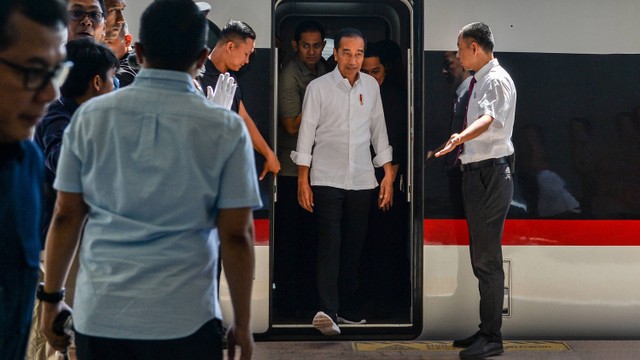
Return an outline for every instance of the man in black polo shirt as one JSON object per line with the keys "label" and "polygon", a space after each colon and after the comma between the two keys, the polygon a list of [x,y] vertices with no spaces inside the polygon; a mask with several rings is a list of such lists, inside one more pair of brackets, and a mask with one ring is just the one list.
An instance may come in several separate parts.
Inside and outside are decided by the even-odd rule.
{"label": "man in black polo shirt", "polygon": [[[239,71],[243,66],[249,63],[249,58],[254,50],[256,35],[252,28],[244,22],[236,20],[230,20],[222,29],[219,40],[209,56],[209,61],[205,61],[205,71],[199,80],[202,89],[206,93],[208,85],[215,89],[219,74],[227,72],[235,79],[235,72]],[[258,177],[261,181],[269,171],[275,175],[280,171],[280,163],[277,157],[259,131],[255,123],[247,111],[242,100],[242,92],[240,87],[237,87],[231,109],[242,117],[248,129],[254,147],[265,159],[264,168]]]}

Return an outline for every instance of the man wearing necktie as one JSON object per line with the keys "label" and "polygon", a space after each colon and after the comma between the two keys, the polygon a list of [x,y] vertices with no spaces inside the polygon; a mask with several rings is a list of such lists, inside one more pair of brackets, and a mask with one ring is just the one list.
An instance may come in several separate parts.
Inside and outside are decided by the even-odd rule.
{"label": "man wearing necktie", "polygon": [[513,162],[514,149],[511,139],[515,117],[516,89],[511,77],[499,64],[493,54],[494,40],[491,30],[485,23],[477,22],[464,26],[458,36],[458,56],[464,68],[476,72],[470,84],[468,108],[461,133],[453,133],[443,148],[435,154],[437,158],[454,150],[458,151],[463,173],[462,190],[470,238],[470,254],[473,271],[479,282],[480,298],[480,330],[470,337],[454,341],[453,346],[467,348],[459,353],[462,359],[494,356],[504,352],[501,335],[504,278],[501,243],[504,223],[513,193],[513,183],[510,166]]}

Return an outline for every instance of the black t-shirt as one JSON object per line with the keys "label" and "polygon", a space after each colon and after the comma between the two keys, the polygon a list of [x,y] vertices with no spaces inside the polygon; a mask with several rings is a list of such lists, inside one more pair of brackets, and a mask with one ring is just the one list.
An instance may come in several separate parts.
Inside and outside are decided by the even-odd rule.
{"label": "black t-shirt", "polygon": [[120,88],[130,85],[135,79],[137,75],[138,70],[130,64],[130,58],[132,55],[132,53],[135,58],[135,53],[131,52],[124,55],[124,57],[120,59],[120,65],[116,75],[118,79],[120,84]]}
{"label": "black t-shirt", "polygon": [[[203,75],[198,79],[206,97],[207,86],[211,86],[214,90],[218,80],[219,75],[221,74],[211,61],[207,60],[205,63],[205,71]],[[239,112],[239,105],[242,99],[242,93],[240,87],[238,86],[234,95],[233,102],[231,106],[231,110],[237,113]],[[229,71],[229,73],[235,80],[237,84],[238,81],[236,75],[234,72]]]}

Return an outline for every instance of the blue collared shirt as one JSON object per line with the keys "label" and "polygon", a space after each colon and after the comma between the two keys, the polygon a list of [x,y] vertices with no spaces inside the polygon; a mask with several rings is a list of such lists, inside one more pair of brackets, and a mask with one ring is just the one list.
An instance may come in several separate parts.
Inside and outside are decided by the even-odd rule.
{"label": "blue collared shirt", "polygon": [[86,102],[78,109],[64,135],[63,146],[54,187],[58,190],[82,194],[90,209],[80,251],[80,269],[77,280],[74,310],[74,324],[79,332],[94,336],[131,339],[166,339],[190,335],[212,318],[222,318],[217,296],[216,273],[219,241],[215,228],[218,209],[261,206],[251,140],[242,119],[237,115],[210,102],[196,92],[188,73],[143,68],[132,85]]}

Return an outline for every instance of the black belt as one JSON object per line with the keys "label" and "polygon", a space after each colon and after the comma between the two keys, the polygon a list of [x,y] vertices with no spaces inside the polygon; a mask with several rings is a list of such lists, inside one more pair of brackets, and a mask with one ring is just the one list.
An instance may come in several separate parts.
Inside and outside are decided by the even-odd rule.
{"label": "black belt", "polygon": [[498,166],[498,165],[509,164],[509,157],[505,156],[500,158],[495,158],[474,162],[465,164],[461,164],[460,167],[461,171],[469,171],[487,167]]}

